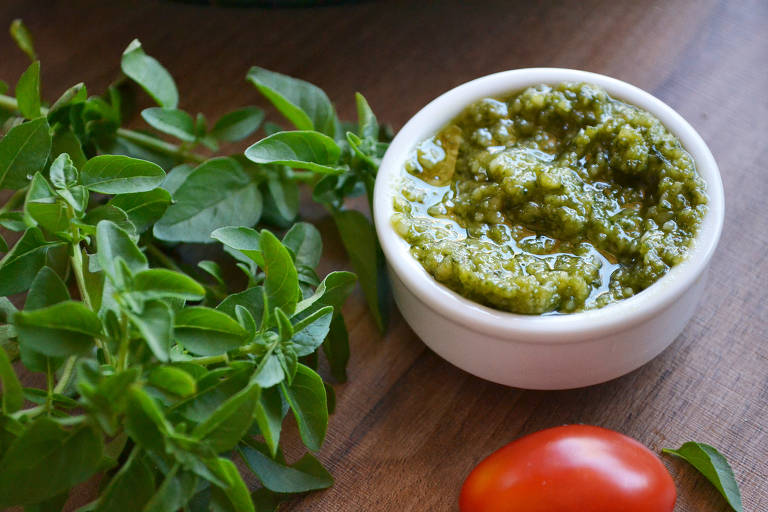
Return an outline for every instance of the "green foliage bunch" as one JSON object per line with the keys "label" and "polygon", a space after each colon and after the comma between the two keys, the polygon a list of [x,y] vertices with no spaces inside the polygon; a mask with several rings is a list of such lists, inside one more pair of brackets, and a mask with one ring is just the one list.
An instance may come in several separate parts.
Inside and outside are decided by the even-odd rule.
{"label": "green foliage bunch", "polygon": [[[322,447],[334,401],[333,388],[316,372],[321,351],[336,382],[345,380],[350,347],[341,307],[356,282],[355,274],[336,270],[321,278],[316,272],[322,250],[321,234],[310,224],[298,221],[299,185],[305,182],[333,216],[377,323],[384,328],[379,282],[381,258],[372,225],[364,214],[344,208],[344,198],[357,194],[371,196],[375,172],[387,144],[380,141],[379,126],[365,99],[358,95],[359,124],[340,123],[326,94],[314,85],[256,67],[248,72],[248,80],[297,128],[286,132],[270,122],[263,126],[266,136],[241,154],[218,156],[220,145],[250,138],[263,125],[264,112],[252,105],[227,113],[209,128],[205,116],[180,110],[177,87],[169,72],[134,40],[124,52],[120,66],[125,77],[139,85],[157,105],[140,112],[154,133],[129,130],[122,126],[130,98],[123,82],[112,85],[104,96],[89,96],[83,83],[71,87],[47,108],[40,96],[40,67],[28,31],[15,21],[10,32],[33,61],[17,82],[14,97],[0,93],[0,187],[14,192],[0,210],[0,226],[17,233],[15,245],[0,239],[0,379],[2,386],[0,425],[0,508],[19,505],[30,511],[60,510],[74,486],[101,474],[99,497],[81,510],[113,511],[273,511],[287,495],[329,487],[333,478],[312,454]],[[245,275],[246,288],[231,291],[225,271],[214,261],[180,262],[176,245],[188,243],[217,244]],[[280,446],[281,429],[290,412],[307,453],[295,463],[287,462]],[[39,374],[40,387],[23,387],[17,372]],[[255,490],[247,487],[243,471],[260,482]]]}

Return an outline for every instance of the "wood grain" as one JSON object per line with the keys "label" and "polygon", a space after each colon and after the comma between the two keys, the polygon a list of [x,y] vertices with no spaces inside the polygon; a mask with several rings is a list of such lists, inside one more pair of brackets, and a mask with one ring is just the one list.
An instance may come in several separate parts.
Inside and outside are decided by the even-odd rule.
{"label": "wood grain", "polygon": [[[338,404],[321,457],[337,479],[332,489],[296,499],[284,508],[290,511],[455,511],[458,491],[467,472],[486,454],[521,435],[563,423],[579,422],[607,426],[636,438],[656,450],[694,439],[716,445],[731,461],[743,492],[745,511],[768,510],[768,198],[768,72],[768,1],[535,2],[376,2],[311,9],[232,10],[168,3],[5,0],[0,7],[0,27],[21,16],[33,31],[43,63],[43,90],[50,99],[75,82],[85,81],[91,91],[100,92],[116,74],[121,51],[132,38],[139,36],[148,52],[167,65],[179,83],[182,107],[198,109],[213,118],[231,108],[259,101],[256,92],[243,81],[247,68],[255,64],[312,81],[327,90],[343,118],[354,116],[353,92],[363,91],[379,116],[397,128],[430,99],[461,82],[495,71],[530,66],[560,66],[591,70],[623,79],[655,94],[687,118],[700,132],[717,158],[725,184],[727,212],[722,242],[715,256],[700,310],[676,342],[654,361],[627,376],[599,386],[564,392],[527,392],[487,383],[456,369],[426,349],[396,313],[385,337],[379,336],[358,292],[345,308],[353,347],[349,383],[338,387]],[[683,462],[664,458],[678,485],[678,512],[726,511],[727,505],[704,479]],[[306,206],[303,213],[322,227],[326,242],[323,271],[347,266],[331,224],[318,208]],[[25,58],[6,38],[0,38],[0,77],[12,83],[25,67]],[[67,511],[86,501],[93,488],[85,486],[70,500]],[[298,449],[294,436],[288,446]]]}

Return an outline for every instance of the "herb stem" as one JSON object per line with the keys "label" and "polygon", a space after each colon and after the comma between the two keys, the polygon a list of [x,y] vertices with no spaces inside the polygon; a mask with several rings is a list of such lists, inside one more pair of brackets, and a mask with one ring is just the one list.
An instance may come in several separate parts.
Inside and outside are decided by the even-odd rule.
{"label": "herb stem", "polygon": [[78,241],[77,243],[72,245],[72,253],[71,260],[79,292],[82,300],[89,309],[93,309],[89,294],[85,283],[85,279],[83,271],[83,261],[79,243]]}
{"label": "herb stem", "polygon": [[62,374],[59,380],[53,390],[53,394],[59,394],[65,391],[74,373],[73,372],[76,360],[76,356],[70,356],[66,361],[63,368]]}
{"label": "herb stem", "polygon": [[[186,161],[197,163],[203,162],[206,158],[199,154],[190,151],[184,148],[136,131],[123,128],[117,128],[117,135],[144,148],[152,150],[163,155]],[[18,111],[18,103],[15,97],[0,94],[0,108],[11,111]],[[48,109],[42,106],[41,111],[42,115],[47,115]]]}
{"label": "herb stem", "polygon": [[46,375],[47,385],[46,408],[49,412],[53,407],[53,398],[55,377],[51,367],[50,359],[46,359]]}
{"label": "herb stem", "polygon": [[121,313],[121,327],[122,335],[118,351],[117,367],[119,371],[127,368],[128,358],[128,350],[130,342],[130,338],[128,326],[128,317],[125,313]]}

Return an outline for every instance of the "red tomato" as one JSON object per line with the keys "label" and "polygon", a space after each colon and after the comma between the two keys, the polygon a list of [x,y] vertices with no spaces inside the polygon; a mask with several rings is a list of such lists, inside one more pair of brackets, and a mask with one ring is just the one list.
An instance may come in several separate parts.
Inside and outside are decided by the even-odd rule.
{"label": "red tomato", "polygon": [[604,428],[582,425],[570,425],[543,430],[518,439],[495,452],[484,460],[470,473],[461,490],[460,501],[460,512],[672,512],[676,499],[676,490],[671,477],[657,456],[640,443],[626,436]]}

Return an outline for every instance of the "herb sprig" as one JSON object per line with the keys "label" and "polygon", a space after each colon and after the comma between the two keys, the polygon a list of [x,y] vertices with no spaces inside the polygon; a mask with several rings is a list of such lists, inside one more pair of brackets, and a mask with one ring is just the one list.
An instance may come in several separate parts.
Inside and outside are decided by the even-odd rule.
{"label": "herb sprig", "polygon": [[[15,245],[0,241],[4,256],[0,262],[0,379],[2,386],[0,425],[0,508],[22,505],[31,510],[60,510],[73,487],[100,473],[104,477],[99,496],[81,510],[113,511],[226,510],[237,511],[274,510],[286,496],[328,487],[334,480],[312,453],[322,447],[334,401],[333,389],[317,372],[319,350],[325,354],[333,379],[344,382],[349,354],[348,334],[340,308],[357,280],[351,272],[333,272],[321,278],[316,272],[322,250],[321,234],[310,224],[298,222],[299,186],[305,182],[333,216],[378,326],[385,327],[384,302],[379,299],[382,258],[371,222],[362,213],[344,208],[344,198],[357,194],[371,195],[376,168],[387,144],[380,140],[379,126],[365,99],[358,95],[359,124],[341,123],[328,97],[314,85],[259,68],[250,70],[247,78],[297,129],[287,132],[265,123],[265,137],[240,154],[206,157],[225,143],[247,139],[263,126],[264,111],[251,105],[224,115],[210,127],[204,115],[180,110],[178,88],[169,72],[134,40],[122,55],[121,70],[158,104],[140,112],[146,123],[163,137],[122,127],[130,97],[123,81],[117,81],[104,96],[89,96],[84,84],[73,85],[48,107],[40,96],[40,65],[29,33],[19,20],[10,29],[19,46],[34,61],[17,82],[14,96],[0,95],[0,187],[15,191],[0,209],[0,226],[19,235]],[[216,261],[203,260],[195,267],[174,257],[179,243],[217,244],[234,259],[247,280],[247,288],[235,292]],[[308,453],[291,465],[280,447],[282,423],[290,412]],[[26,370],[44,375],[44,387],[23,387],[14,367],[17,358]],[[262,484],[254,491],[247,487],[235,460]],[[26,294],[20,311],[7,296]]]}

